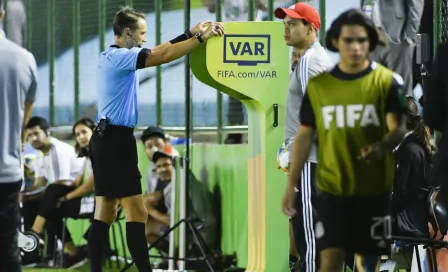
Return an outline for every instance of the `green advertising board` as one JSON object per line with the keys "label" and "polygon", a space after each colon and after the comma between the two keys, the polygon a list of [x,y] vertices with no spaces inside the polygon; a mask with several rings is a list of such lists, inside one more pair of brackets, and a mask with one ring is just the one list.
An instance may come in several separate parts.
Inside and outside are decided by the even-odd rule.
{"label": "green advertising board", "polygon": [[289,78],[289,50],[284,41],[283,35],[284,31],[282,22],[229,22],[224,24],[226,34],[222,37],[212,39],[191,53],[191,66],[193,73],[200,81],[242,101],[248,112],[248,152],[247,156],[248,168],[248,192],[247,196],[248,212],[247,220],[248,246],[248,258],[246,271],[266,271],[271,272],[288,271],[288,255],[289,251],[288,230],[288,218],[281,213],[281,200],[286,184],[285,174],[277,169],[276,154],[283,140],[284,130],[283,126],[285,107]]}

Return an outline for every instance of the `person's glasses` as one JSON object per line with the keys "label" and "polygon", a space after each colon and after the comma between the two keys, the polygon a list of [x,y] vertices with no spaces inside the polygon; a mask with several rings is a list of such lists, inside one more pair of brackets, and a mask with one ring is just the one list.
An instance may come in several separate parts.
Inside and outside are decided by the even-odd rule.
{"label": "person's glasses", "polygon": [[345,37],[344,36],[343,41],[346,43],[350,44],[354,42],[361,43],[359,44],[366,43],[368,41],[368,37],[355,38],[353,37]]}

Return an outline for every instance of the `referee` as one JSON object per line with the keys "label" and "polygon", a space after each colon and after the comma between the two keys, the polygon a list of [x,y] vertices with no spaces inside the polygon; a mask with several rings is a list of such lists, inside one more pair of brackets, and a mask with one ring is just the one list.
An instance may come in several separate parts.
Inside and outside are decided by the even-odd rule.
{"label": "referee", "polygon": [[[0,152],[0,271],[16,272],[21,270],[20,252],[18,246],[18,231],[20,227],[18,195],[22,185],[23,174],[22,155],[22,145],[25,141],[23,125],[27,123],[31,113],[33,103],[36,97],[37,75],[36,62],[32,54],[6,38],[4,31],[0,29]],[[3,0],[0,0],[0,24],[4,15]]]}
{"label": "referee", "polygon": [[[290,78],[289,90],[286,103],[285,122],[285,145],[291,157],[293,147],[294,139],[301,122],[299,113],[303,98],[306,91],[309,79],[320,74],[333,65],[333,63],[326,51],[317,40],[317,32],[320,28],[321,22],[318,12],[310,5],[303,3],[298,3],[288,8],[277,8],[275,12],[276,18],[283,19],[284,25],[284,36],[286,44],[295,48],[300,56],[299,63]],[[301,196],[296,198],[295,207],[299,214],[291,218],[294,233],[295,243],[300,259],[300,271],[307,272],[314,272],[318,270],[318,257],[316,247],[314,229],[314,223],[316,215],[314,211],[316,190],[314,179],[317,159],[315,147],[313,151],[310,155],[302,173],[302,179],[301,188],[296,189]]]}
{"label": "referee", "polygon": [[139,271],[144,272],[151,271],[148,251],[145,234],[145,223],[147,219],[147,212],[143,203],[136,143],[133,132],[138,120],[138,106],[139,74],[136,70],[171,62],[189,53],[201,43],[215,36],[223,36],[224,30],[220,23],[206,22],[201,23],[170,41],[151,49],[142,49],[141,45],[145,42],[147,30],[145,15],[128,7],[123,7],[117,12],[114,18],[113,27],[115,38],[114,44],[101,53],[99,61],[98,112],[97,120],[98,124],[90,141],[91,160],[95,180],[96,208],[89,238],[89,250],[91,265],[91,271],[97,272],[102,271],[102,262],[107,241],[109,228],[116,218],[118,202],[122,206],[126,215],[126,236],[128,248]]}

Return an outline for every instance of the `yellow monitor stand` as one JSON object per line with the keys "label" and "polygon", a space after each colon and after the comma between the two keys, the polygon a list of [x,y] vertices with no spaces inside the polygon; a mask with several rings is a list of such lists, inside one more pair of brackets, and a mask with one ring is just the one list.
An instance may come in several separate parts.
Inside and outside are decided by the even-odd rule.
{"label": "yellow monitor stand", "polygon": [[285,174],[277,169],[276,154],[284,139],[284,112],[289,80],[289,50],[284,41],[284,32],[282,22],[229,22],[224,24],[226,34],[222,37],[210,39],[207,43],[191,53],[191,67],[194,75],[202,82],[243,102],[248,112],[248,143],[249,147],[248,162],[248,258],[246,271],[258,271],[277,272],[288,271],[289,243],[288,218],[281,213],[281,200],[287,181]]}

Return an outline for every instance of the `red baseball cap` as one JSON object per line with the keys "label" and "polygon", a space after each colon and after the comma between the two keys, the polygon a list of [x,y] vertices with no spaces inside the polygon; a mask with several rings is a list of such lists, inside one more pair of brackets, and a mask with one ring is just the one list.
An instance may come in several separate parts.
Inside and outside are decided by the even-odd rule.
{"label": "red baseball cap", "polygon": [[287,15],[292,18],[297,19],[302,19],[308,22],[309,23],[314,25],[316,30],[319,30],[321,25],[321,21],[320,16],[316,9],[310,5],[305,3],[296,3],[296,4],[288,8],[277,8],[275,11],[275,17],[279,19],[284,19]]}

